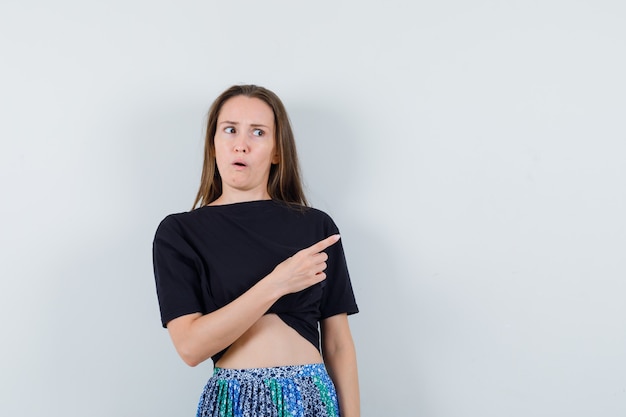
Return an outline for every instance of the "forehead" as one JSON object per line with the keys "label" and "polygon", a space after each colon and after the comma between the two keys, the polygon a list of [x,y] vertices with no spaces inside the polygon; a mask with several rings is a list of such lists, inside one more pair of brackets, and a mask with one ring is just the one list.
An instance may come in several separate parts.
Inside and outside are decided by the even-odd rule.
{"label": "forehead", "polygon": [[244,96],[236,96],[229,99],[223,104],[218,117],[218,123],[222,121],[228,121],[249,124],[261,124],[269,127],[274,125],[274,114],[270,106],[261,99]]}

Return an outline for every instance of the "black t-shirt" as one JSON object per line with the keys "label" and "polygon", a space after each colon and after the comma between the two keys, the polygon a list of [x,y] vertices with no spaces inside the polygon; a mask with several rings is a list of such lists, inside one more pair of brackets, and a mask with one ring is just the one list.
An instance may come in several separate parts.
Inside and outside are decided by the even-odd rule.
{"label": "black t-shirt", "polygon": [[[269,273],[280,263],[300,250],[338,232],[337,226],[327,214],[317,209],[291,205],[273,200],[261,200],[226,205],[201,207],[190,212],[169,215],[159,225],[153,243],[154,271],[163,327],[172,319],[186,314],[197,313],[208,314],[226,305],[241,295]],[[267,312],[276,314],[287,324],[308,340],[319,350],[319,338],[318,321],[340,313],[354,314],[358,312],[342,247],[341,240],[324,251],[328,254],[326,280],[302,291],[281,297]],[[215,364],[224,353],[225,349],[212,357]]]}

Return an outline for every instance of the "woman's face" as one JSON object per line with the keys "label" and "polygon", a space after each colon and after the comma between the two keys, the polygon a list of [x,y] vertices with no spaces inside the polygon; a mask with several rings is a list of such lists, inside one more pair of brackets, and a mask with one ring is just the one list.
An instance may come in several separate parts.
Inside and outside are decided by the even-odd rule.
{"label": "woman's face", "polygon": [[217,166],[222,180],[222,195],[230,193],[240,194],[244,192],[252,199],[264,199],[269,198],[267,187],[271,164],[279,163],[279,157],[276,149],[275,140],[274,114],[269,105],[260,99],[243,96],[235,96],[224,103],[219,113],[214,141]]}

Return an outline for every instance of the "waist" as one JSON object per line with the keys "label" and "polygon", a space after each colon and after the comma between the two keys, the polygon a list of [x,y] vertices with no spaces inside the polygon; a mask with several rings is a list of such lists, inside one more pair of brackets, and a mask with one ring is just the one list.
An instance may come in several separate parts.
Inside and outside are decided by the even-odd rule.
{"label": "waist", "polygon": [[285,366],[293,366],[305,364],[318,364],[323,362],[319,351],[314,345],[289,326],[275,314],[267,314],[262,317],[228,348],[222,357],[215,364],[216,368],[240,369],[263,368]]}

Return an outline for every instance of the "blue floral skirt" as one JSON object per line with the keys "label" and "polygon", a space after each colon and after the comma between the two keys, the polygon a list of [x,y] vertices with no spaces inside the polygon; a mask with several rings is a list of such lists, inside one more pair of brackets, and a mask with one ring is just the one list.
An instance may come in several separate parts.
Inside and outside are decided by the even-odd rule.
{"label": "blue floral skirt", "polygon": [[338,403],[335,388],[323,364],[244,369],[229,369],[215,368],[214,373],[204,388],[198,407],[197,417],[339,417]]}

